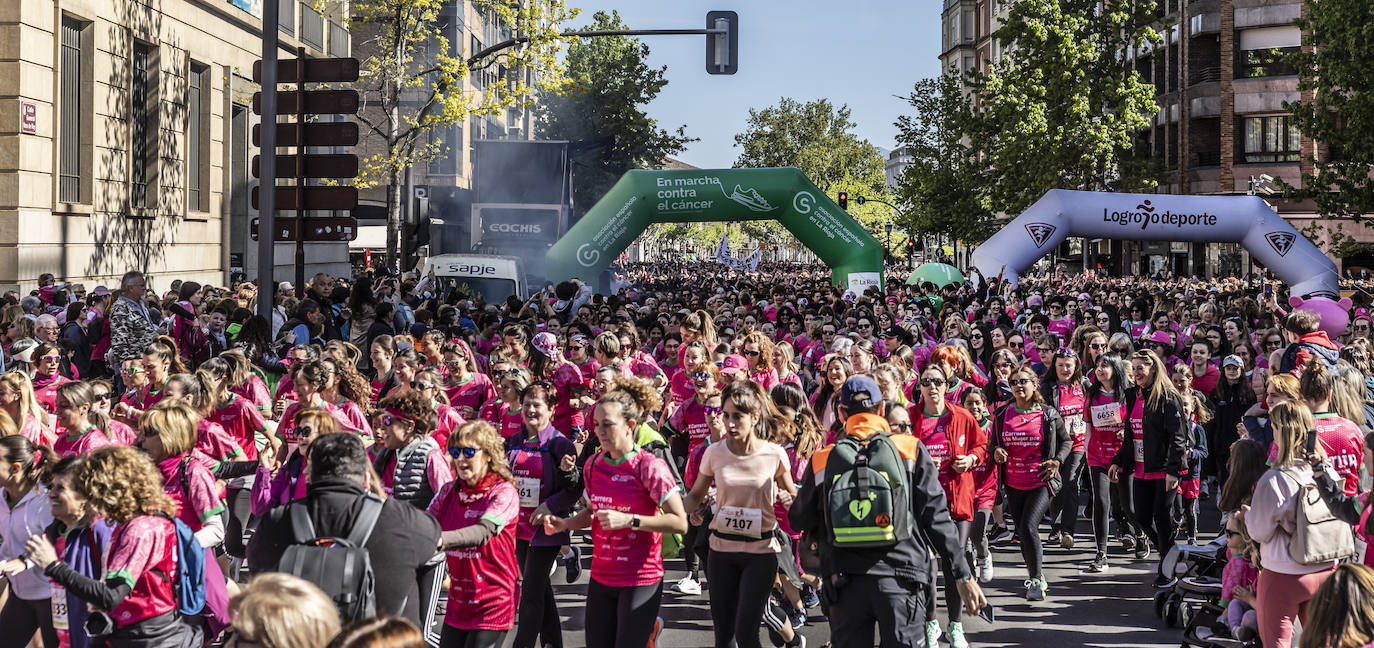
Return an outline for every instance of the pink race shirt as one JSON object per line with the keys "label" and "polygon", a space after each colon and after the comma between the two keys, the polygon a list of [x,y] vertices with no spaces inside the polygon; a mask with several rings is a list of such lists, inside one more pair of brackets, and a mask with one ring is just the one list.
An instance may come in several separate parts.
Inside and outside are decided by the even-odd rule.
{"label": "pink race shirt", "polygon": [[1126,412],[1124,403],[1117,401],[1114,394],[1099,393],[1093,400],[1086,419],[1089,430],[1087,449],[1087,464],[1092,467],[1106,468],[1110,466],[1121,443],[1116,434],[1125,428]]}
{"label": "pink race shirt", "polygon": [[[634,454],[617,463],[612,463],[600,453],[588,460],[584,471],[587,501],[593,513],[604,509],[645,516],[654,515],[678,488],[667,465],[648,451],[639,448]],[[591,578],[605,586],[622,587],[656,584],[663,579],[664,571],[661,556],[661,535],[655,532],[641,531],[630,528],[612,530],[603,528],[594,517],[592,525],[593,551]]]}
{"label": "pink race shirt", "polygon": [[1072,441],[1071,452],[1083,452],[1085,448],[1086,425],[1085,420],[1086,396],[1081,384],[1075,384],[1069,385],[1061,384],[1057,386],[1059,399],[1058,409],[1063,419],[1066,431],[1070,434]]}
{"label": "pink race shirt", "polygon": [[1043,486],[1047,483],[1039,478],[1039,466],[1043,461],[1042,432],[1043,409],[1038,406],[1030,412],[1021,412],[1013,405],[1007,407],[1003,413],[1002,444],[1008,455],[1006,463],[1006,486],[1020,490],[1031,490]]}
{"label": "pink race shirt", "polygon": [[444,531],[463,529],[485,520],[496,526],[496,534],[479,547],[463,547],[445,551],[448,570],[451,582],[444,621],[447,626],[464,630],[508,630],[514,625],[516,610],[516,589],[520,573],[515,550],[515,522],[519,511],[518,494],[515,487],[505,480],[498,479],[486,490],[464,488],[457,482],[446,483],[428,507],[428,512],[436,518]]}
{"label": "pink race shirt", "polygon": [[926,448],[932,460],[938,467],[938,478],[940,483],[946,490],[947,499],[950,497],[949,487],[955,476],[952,463],[951,450],[947,430],[951,417],[950,411],[946,411],[944,415],[939,417],[922,417],[917,437]]}
{"label": "pink race shirt", "polygon": [[210,421],[219,425],[233,438],[246,455],[247,460],[258,460],[258,451],[255,434],[266,429],[266,423],[260,411],[246,399],[232,393],[229,401],[222,406],[211,411],[206,418]]}
{"label": "pink race shirt", "polygon": [[1046,328],[1048,332],[1056,334],[1060,340],[1067,340],[1071,337],[1075,327],[1075,323],[1073,319],[1069,318],[1057,319],[1050,318],[1049,323]]}
{"label": "pink race shirt", "polygon": [[497,397],[493,382],[484,374],[476,373],[471,375],[466,381],[459,383],[446,382],[444,386],[450,405],[461,412],[463,407],[470,407],[475,411],[480,411],[482,404]]}
{"label": "pink race shirt", "polygon": [[673,428],[686,433],[689,439],[688,454],[709,439],[709,428],[707,424],[704,406],[693,396],[681,404],[670,416],[670,423]]}
{"label": "pink race shirt", "polygon": [[84,430],[72,435],[69,430],[61,429],[53,449],[62,457],[67,457],[79,455],[112,444],[104,433],[94,426],[89,426]]}
{"label": "pink race shirt", "polygon": [[1333,413],[1314,414],[1314,421],[1319,441],[1331,460],[1337,474],[1345,479],[1344,491],[1347,496],[1355,496],[1359,490],[1359,470],[1362,462],[1364,449],[1364,437],[1357,425]]}

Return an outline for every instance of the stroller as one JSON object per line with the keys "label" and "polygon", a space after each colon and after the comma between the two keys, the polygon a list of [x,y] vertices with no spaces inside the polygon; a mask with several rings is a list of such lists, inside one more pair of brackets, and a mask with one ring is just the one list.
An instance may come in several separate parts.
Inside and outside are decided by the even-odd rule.
{"label": "stroller", "polygon": [[1168,627],[1187,627],[1202,603],[1220,601],[1222,573],[1227,562],[1225,540],[1223,536],[1201,545],[1176,544],[1167,551],[1162,562],[1162,573],[1171,580],[1160,588],[1153,597],[1155,615],[1163,619]]}

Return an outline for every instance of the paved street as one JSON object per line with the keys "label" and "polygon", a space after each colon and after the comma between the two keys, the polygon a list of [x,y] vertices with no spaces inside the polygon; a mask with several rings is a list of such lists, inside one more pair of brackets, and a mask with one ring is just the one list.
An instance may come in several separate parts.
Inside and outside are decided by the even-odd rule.
{"label": "paved street", "polygon": [[[992,627],[976,618],[965,623],[970,644],[981,648],[1044,647],[1049,646],[1159,648],[1179,646],[1180,629],[1170,629],[1152,615],[1150,599],[1155,556],[1147,561],[1136,561],[1113,542],[1110,571],[1096,575],[1080,572],[1091,559],[1090,539],[1084,522],[1077,537],[1078,547],[1070,552],[1056,547],[1046,549],[1046,576],[1050,584],[1047,601],[1036,603],[1025,602],[1022,582],[1026,577],[1017,546],[994,547],[997,568],[996,579],[984,588],[996,608],[997,624]],[[713,644],[707,594],[693,597],[678,594],[669,587],[662,602],[666,628],[659,645],[671,647],[699,647]],[[559,606],[563,614],[566,647],[582,647],[582,617],[580,611],[587,575],[578,584],[557,586]],[[829,629],[823,618],[814,616],[804,631],[812,648],[823,646],[829,639]],[[679,560],[669,564],[668,584],[683,576]],[[1216,514],[1204,514],[1204,528],[1216,528]],[[942,606],[938,617],[943,627],[946,621]],[[554,580],[560,584],[564,576],[559,571]]]}

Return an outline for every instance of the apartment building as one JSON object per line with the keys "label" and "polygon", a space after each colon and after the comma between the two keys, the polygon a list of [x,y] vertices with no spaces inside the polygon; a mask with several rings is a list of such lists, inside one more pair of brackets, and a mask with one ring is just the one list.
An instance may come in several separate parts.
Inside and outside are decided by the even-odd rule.
{"label": "apartment building", "polygon": [[[12,0],[0,3],[0,141],[0,287],[32,287],[41,272],[93,284],[112,284],[128,269],[143,269],[160,289],[175,278],[225,284],[230,266],[252,267],[249,221],[255,214],[250,204],[252,144],[251,65],[260,55],[262,7],[257,0],[166,0],[154,4],[132,0]],[[345,26],[317,13],[308,2],[281,0],[279,44],[285,57],[304,46],[310,56],[349,56],[349,35]],[[311,246],[307,258],[320,269],[337,271],[346,261],[343,245]],[[289,250],[276,257],[291,264]]]}
{"label": "apartment building", "polygon": [[[1293,21],[1301,16],[1302,0],[1159,0],[1158,27],[1164,41],[1156,46],[1143,46],[1130,54],[1140,75],[1155,86],[1160,111],[1139,139],[1141,154],[1153,156],[1164,170],[1159,193],[1222,195],[1272,195],[1278,179],[1298,186],[1310,155],[1322,159],[1333,152],[1294,129],[1283,103],[1301,100],[1296,71],[1283,61],[1283,54],[1301,49],[1303,36]],[[1152,273],[1161,271],[1200,276],[1243,274],[1251,270],[1250,256],[1239,245],[1070,239],[1058,252],[1063,257],[1080,258],[1086,244],[1091,262],[1118,273]],[[941,61],[945,70],[985,69],[999,60],[1004,50],[991,37],[1015,0],[945,0],[942,14],[943,34]],[[1310,203],[1293,203],[1272,197],[1267,200],[1300,231],[1317,224],[1319,246],[1331,230],[1340,231],[1374,249],[1374,235],[1361,226],[1319,219]],[[1374,254],[1368,253],[1336,260],[1339,266],[1374,268]]]}

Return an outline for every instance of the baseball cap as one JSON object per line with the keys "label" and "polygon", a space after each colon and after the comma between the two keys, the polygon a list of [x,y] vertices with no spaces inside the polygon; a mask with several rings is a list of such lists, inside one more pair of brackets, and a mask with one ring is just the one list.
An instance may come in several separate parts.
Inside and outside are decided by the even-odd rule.
{"label": "baseball cap", "polygon": [[1238,355],[1232,354],[1225,357],[1222,363],[1223,368],[1226,367],[1233,366],[1243,368],[1243,361]]}
{"label": "baseball cap", "polygon": [[883,337],[888,338],[905,338],[908,332],[900,326],[894,324],[884,331]]}
{"label": "baseball cap", "polygon": [[1168,345],[1172,345],[1173,341],[1170,335],[1163,331],[1156,331],[1146,338],[1144,342],[1158,343]]}
{"label": "baseball cap", "polygon": [[103,285],[98,285],[92,292],[93,295],[98,296],[106,296],[111,294],[109,289]]}
{"label": "baseball cap", "polygon": [[734,374],[747,369],[747,361],[742,355],[736,354],[731,354],[724,358],[721,370],[721,374]]}
{"label": "baseball cap", "polygon": [[1033,294],[1026,299],[1026,306],[1038,306],[1043,305],[1043,298],[1037,294]]}
{"label": "baseball cap", "polygon": [[846,407],[870,408],[884,401],[879,387],[871,377],[860,375],[848,378],[842,386],[840,396],[840,405]]}

